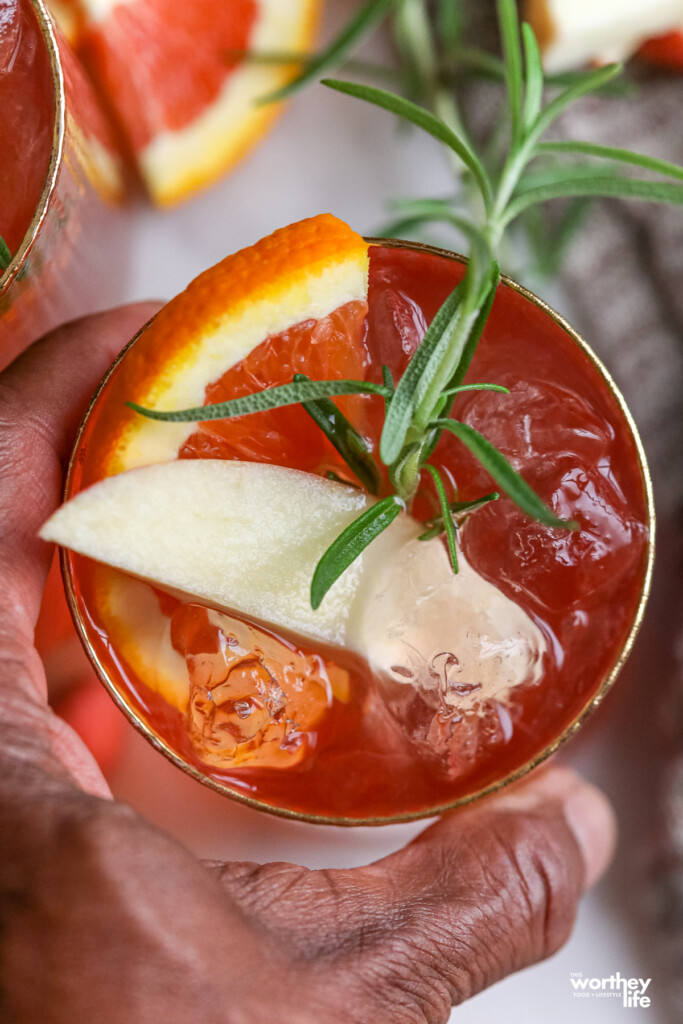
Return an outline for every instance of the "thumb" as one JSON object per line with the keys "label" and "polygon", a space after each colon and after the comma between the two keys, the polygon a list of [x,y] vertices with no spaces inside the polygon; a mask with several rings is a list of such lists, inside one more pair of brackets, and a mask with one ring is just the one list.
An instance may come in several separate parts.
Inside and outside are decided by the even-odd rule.
{"label": "thumb", "polygon": [[309,871],[289,864],[232,864],[212,865],[231,898],[247,916],[259,918],[262,926],[300,965],[317,966],[310,1003],[321,1010],[315,1019],[372,1021],[376,1024],[440,1023],[449,1020],[450,1008],[506,976],[554,953],[569,935],[582,891],[599,877],[612,855],[616,831],[613,814],[605,796],[567,769],[553,768],[533,773],[528,780],[480,803],[448,814],[403,849],[371,865],[354,869]]}
{"label": "thumb", "polygon": [[429,1005],[440,991],[445,1006],[459,1003],[511,973],[535,963],[557,951],[570,935],[581,893],[601,875],[611,858],[616,838],[615,817],[604,795],[565,768],[550,768],[535,774],[526,782],[480,804],[448,815],[420,835],[410,846],[365,869],[377,881],[390,877],[402,926],[396,933],[402,955],[393,958],[395,969],[430,989]]}

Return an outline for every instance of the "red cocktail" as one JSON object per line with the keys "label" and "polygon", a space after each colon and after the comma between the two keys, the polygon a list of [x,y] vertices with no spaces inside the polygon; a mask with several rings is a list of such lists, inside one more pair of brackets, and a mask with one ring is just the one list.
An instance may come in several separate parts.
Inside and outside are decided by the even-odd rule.
{"label": "red cocktail", "polygon": [[[579,522],[578,532],[547,528],[528,518],[504,495],[470,515],[460,528],[461,580],[494,611],[495,629],[465,622],[463,609],[448,621],[454,644],[439,648],[414,617],[386,640],[372,636],[373,668],[354,650],[317,642],[184,599],[71,552],[64,557],[74,612],[91,657],[106,685],[147,737],[183,768],[210,785],[271,810],[338,822],[385,821],[433,813],[514,778],[552,752],[601,699],[628,651],[642,610],[650,572],[652,508],[640,446],[618,392],[588,349],[559,318],[528,293],[508,281],[502,283],[467,379],[505,385],[510,394],[471,392],[457,395],[452,414],[492,440],[559,516]],[[368,306],[350,303],[318,322],[313,340],[310,321],[268,338],[206,387],[206,404],[289,381],[296,372],[326,379],[343,356],[338,375],[381,381],[383,363],[398,380],[435,312],[464,274],[461,259],[426,247],[381,242],[370,246]],[[177,452],[180,459],[256,460],[352,482],[347,465],[301,407],[289,407],[230,420],[205,422],[190,430]],[[147,344],[144,330],[109,374],[84,423],[72,464],[67,493],[73,494],[104,476],[105,453],[137,346]],[[443,436],[432,459],[466,503],[495,490],[490,477],[455,437]],[[380,396],[356,395],[338,401],[376,452],[384,409]],[[437,512],[432,491],[425,485],[414,500],[413,515],[426,522]],[[402,594],[380,595],[384,608],[401,606]],[[475,648],[489,668],[482,674],[472,660]],[[413,605],[432,597],[422,581]],[[339,349],[339,331],[349,342]]]}
{"label": "red cocktail", "polygon": [[0,233],[7,247],[0,274],[0,367],[5,365],[32,341],[56,325],[111,300],[111,264],[102,245],[103,230],[112,222],[111,202],[121,195],[120,171],[115,147],[90,87],[69,48],[55,28],[41,0],[5,0],[0,7],[0,131],[5,148],[0,176]]}

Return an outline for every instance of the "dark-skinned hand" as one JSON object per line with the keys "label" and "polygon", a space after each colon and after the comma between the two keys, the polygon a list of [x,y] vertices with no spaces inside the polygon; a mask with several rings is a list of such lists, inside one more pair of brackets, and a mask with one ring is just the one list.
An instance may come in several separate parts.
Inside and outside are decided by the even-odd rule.
{"label": "dark-skinned hand", "polygon": [[33,634],[51,551],[36,532],[59,502],[64,467],[79,418],[108,363],[156,307],[140,304],[67,325],[35,345],[0,376],[0,575],[3,581],[0,634],[0,1022],[8,1024],[252,1024],[275,1020],[280,1024],[437,1024],[448,1019],[450,1008],[502,978],[555,952],[569,935],[581,893],[600,876],[612,853],[614,820],[603,796],[566,769],[550,768],[473,807],[447,815],[399,852],[361,869],[312,871],[292,864],[204,863],[126,806],[114,801],[95,763],[78,738],[48,707],[44,671],[33,645]]}

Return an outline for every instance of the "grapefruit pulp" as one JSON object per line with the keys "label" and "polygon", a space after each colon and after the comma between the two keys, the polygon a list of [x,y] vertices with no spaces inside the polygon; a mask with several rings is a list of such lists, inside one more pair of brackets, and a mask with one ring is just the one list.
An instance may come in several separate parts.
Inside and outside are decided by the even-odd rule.
{"label": "grapefruit pulp", "polygon": [[225,0],[220,4],[207,0],[178,3],[166,0],[80,0],[80,17],[70,19],[74,45],[119,126],[125,147],[135,163],[152,199],[162,205],[175,203],[217,179],[237,162],[267,130],[276,115],[279,104],[258,106],[257,99],[283,86],[297,70],[292,66],[251,62],[234,56],[242,51],[302,53],[310,47],[317,18],[318,0]]}

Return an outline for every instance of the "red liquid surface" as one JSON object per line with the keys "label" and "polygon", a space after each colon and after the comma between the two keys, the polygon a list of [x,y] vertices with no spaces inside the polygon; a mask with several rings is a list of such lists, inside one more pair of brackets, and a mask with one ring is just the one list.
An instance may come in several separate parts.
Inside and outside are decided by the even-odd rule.
{"label": "red liquid surface", "polygon": [[[299,647],[303,657],[323,656],[332,672],[345,671],[350,699],[337,691],[304,735],[293,737],[301,755],[284,769],[249,767],[227,769],[202,760],[189,738],[186,719],[136,677],[112,647],[96,615],[93,562],[70,555],[78,602],[92,647],[121,696],[182,759],[211,778],[268,805],[331,818],[385,818],[432,810],[481,790],[517,771],[559,737],[585,708],[617,661],[638,605],[647,555],[647,509],[636,445],[623,414],[594,365],[558,324],[513,289],[502,285],[467,380],[504,384],[511,394],[473,393],[459,396],[452,413],[493,440],[559,515],[579,521],[580,532],[552,531],[530,521],[506,496],[474,514],[460,531],[460,542],[472,566],[523,608],[542,630],[548,642],[542,682],[516,688],[504,704],[493,703],[482,715],[441,719],[404,685],[387,690],[354,655]],[[383,362],[399,377],[435,312],[463,274],[461,264],[433,254],[393,248],[372,247],[367,324],[356,324],[358,341],[346,355],[352,365],[335,365],[335,375],[363,373],[378,380]],[[258,458],[317,473],[332,468],[350,478],[339,457],[300,408],[229,422],[203,424],[182,450],[182,457]],[[304,326],[267,341],[207,391],[207,402],[289,379],[301,370],[319,378],[331,375],[323,339],[318,350],[306,346]],[[456,483],[460,500],[472,499],[494,489],[493,481],[455,438],[444,436],[432,460]],[[355,395],[344,409],[376,449],[381,425],[381,400]],[[72,490],[97,477],[97,407],[85,430]],[[196,635],[203,610],[164,598],[165,611],[174,616],[174,637],[185,636],[178,649],[192,657],[199,652],[187,646],[187,635]],[[427,519],[436,509],[428,487],[415,504],[415,514]],[[355,311],[349,307],[339,314],[351,323]]]}
{"label": "red liquid surface", "polygon": [[53,84],[48,55],[38,21],[28,0],[0,0],[0,139],[2,143],[2,159],[0,163],[0,234],[13,254],[18,250],[28,229],[39,201],[48,170],[53,138],[54,110]]}

